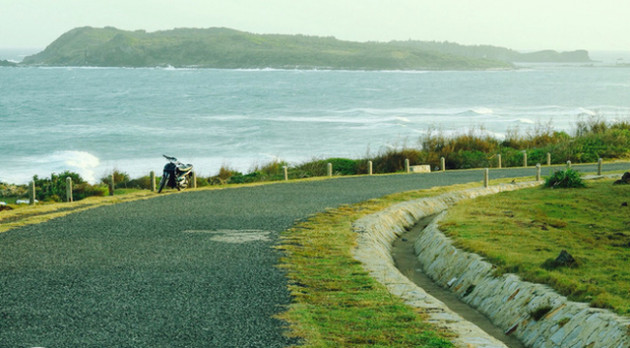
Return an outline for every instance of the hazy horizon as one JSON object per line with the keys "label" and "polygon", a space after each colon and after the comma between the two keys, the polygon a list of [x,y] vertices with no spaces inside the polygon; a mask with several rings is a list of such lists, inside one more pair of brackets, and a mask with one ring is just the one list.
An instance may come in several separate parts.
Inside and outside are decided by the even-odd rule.
{"label": "hazy horizon", "polygon": [[53,2],[40,0],[24,1],[0,0],[0,48],[42,49],[64,33],[74,28],[84,26],[101,27],[110,26],[125,30],[146,30],[150,32],[183,27],[194,28],[225,27],[260,34],[299,34],[317,36],[333,36],[341,40],[356,41],[385,41],[398,40],[448,41],[466,45],[491,45],[526,51],[550,49],[565,51],[583,49],[591,51],[630,51],[630,39],[625,33],[630,32],[630,22],[625,19],[630,11],[630,3],[622,0],[600,0],[596,4],[589,2],[577,3],[567,0],[546,1],[536,0],[518,3],[494,0],[463,1],[449,0],[440,1],[404,0],[389,2],[382,0],[351,0],[347,1],[317,0],[292,1],[286,0],[273,0],[262,2],[251,0],[237,0],[230,2],[214,0],[187,0],[176,2],[165,0],[108,1],[58,0]]}

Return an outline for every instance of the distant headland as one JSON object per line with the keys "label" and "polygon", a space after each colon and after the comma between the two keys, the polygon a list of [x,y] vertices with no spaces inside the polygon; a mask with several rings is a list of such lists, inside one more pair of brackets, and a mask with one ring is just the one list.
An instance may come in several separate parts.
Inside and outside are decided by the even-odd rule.
{"label": "distant headland", "polygon": [[491,46],[466,46],[448,42],[410,41],[370,42],[355,42],[339,40],[333,37],[322,37],[298,35],[255,34],[224,28],[194,29],[178,29],[154,32],[121,30],[111,27],[100,28],[82,27],[66,32],[48,46],[44,51],[25,58],[18,66],[82,66],[105,67],[177,67],[243,69],[262,69],[266,68],[289,69],[397,70],[468,70],[509,69],[522,62],[583,63],[591,62],[588,51],[559,52],[550,50],[527,53],[522,53],[506,48]]}

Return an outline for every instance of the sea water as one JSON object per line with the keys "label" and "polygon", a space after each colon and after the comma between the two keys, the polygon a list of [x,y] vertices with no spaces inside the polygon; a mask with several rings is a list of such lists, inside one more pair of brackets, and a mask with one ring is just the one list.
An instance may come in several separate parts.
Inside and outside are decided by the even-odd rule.
{"label": "sea water", "polygon": [[165,161],[160,155],[167,154],[194,165],[200,176],[215,175],[222,165],[242,172],[277,159],[294,164],[317,158],[338,157],[359,158],[391,148],[417,147],[422,136],[432,129],[452,134],[480,127],[500,139],[509,130],[519,129],[524,135],[531,127],[552,127],[556,130],[572,132],[578,120],[594,116],[609,120],[626,120],[630,114],[630,69],[618,67],[532,66],[502,71],[365,71],[261,70],[78,68],[0,68],[0,182],[27,183],[34,175],[45,176],[67,170],[77,172],[90,182],[96,182],[115,169],[139,178],[153,170],[159,174]]}

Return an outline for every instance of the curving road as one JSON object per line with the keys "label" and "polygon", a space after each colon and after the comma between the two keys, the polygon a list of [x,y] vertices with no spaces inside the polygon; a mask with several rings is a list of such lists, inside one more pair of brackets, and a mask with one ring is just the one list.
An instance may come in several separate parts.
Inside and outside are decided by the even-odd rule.
{"label": "curving road", "polygon": [[[439,173],[342,178],[329,180],[268,185],[256,187],[190,192],[98,208],[0,234],[0,347],[67,347],[74,346],[97,347],[280,347],[297,342],[284,336],[283,323],[273,318],[290,300],[283,272],[275,267],[280,254],[272,248],[280,232],[292,226],[297,221],[330,207],[357,202],[396,192],[482,180],[481,170]],[[491,178],[535,175],[535,168],[491,170]],[[629,163],[606,164],[606,170],[629,169]],[[580,170],[595,170],[595,166],[579,166]]]}

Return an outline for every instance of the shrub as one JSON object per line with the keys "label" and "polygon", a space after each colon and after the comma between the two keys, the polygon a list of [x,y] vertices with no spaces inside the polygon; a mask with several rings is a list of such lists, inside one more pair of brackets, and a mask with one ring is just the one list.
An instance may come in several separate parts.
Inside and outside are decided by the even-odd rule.
{"label": "shrub", "polygon": [[132,188],[145,189],[150,190],[151,188],[151,177],[149,176],[144,176],[139,178],[133,179],[128,181],[127,186],[128,188]]}
{"label": "shrub", "polygon": [[81,178],[79,174],[68,171],[66,171],[60,174],[53,173],[50,178],[39,178],[38,176],[34,176],[34,180],[36,188],[36,199],[43,201],[62,201],[62,197],[66,197],[66,179],[70,177],[75,187],[86,182]]}
{"label": "shrub", "polygon": [[470,151],[464,150],[451,154],[447,159],[447,167],[459,169],[480,168],[490,167],[490,162],[487,157],[486,153],[479,151]]}
{"label": "shrub", "polygon": [[70,177],[72,179],[73,187],[73,200],[80,200],[92,196],[104,196],[108,191],[107,187],[103,186],[94,186],[89,184],[82,179],[79,174],[67,171],[60,174],[53,173],[50,178],[39,178],[35,175],[34,179],[36,187],[36,198],[41,201],[52,201],[59,202],[65,200],[66,194],[66,178]]}
{"label": "shrub", "polygon": [[26,196],[27,194],[27,186],[25,185],[16,185],[0,183],[0,197],[19,197]]}
{"label": "shrub", "polygon": [[582,188],[586,186],[581,177],[580,173],[572,169],[567,169],[560,171],[555,171],[550,177],[546,178],[544,186],[550,188]]}
{"label": "shrub", "polygon": [[333,168],[333,172],[339,175],[353,175],[357,174],[357,161],[351,159],[339,158],[331,158],[322,162],[331,163]]}
{"label": "shrub", "polygon": [[285,161],[280,161],[276,159],[268,163],[261,166],[256,166],[251,172],[259,172],[265,176],[269,177],[273,177],[283,175],[283,167],[288,165]]}
{"label": "shrub", "polygon": [[73,185],[73,200],[80,200],[92,196],[97,196],[101,197],[106,195],[108,192],[108,188],[104,186],[96,186],[90,185],[86,183],[81,183],[83,184]]}
{"label": "shrub", "polygon": [[[128,188],[128,185],[130,181],[130,178],[128,174],[115,169],[113,172],[114,178],[115,188]],[[101,182],[109,186],[110,184],[111,179],[111,175],[108,175],[102,178],[101,177]]]}
{"label": "shrub", "polygon": [[[405,170],[405,159],[409,159],[411,164],[427,163],[427,152],[413,149],[404,148],[399,150],[391,149],[383,153],[372,159],[374,172],[379,173],[384,173],[399,172]],[[439,160],[436,158],[434,163],[429,163],[433,166],[439,164]]]}
{"label": "shrub", "polygon": [[229,178],[228,183],[235,184],[239,184],[255,182],[261,181],[262,175],[262,173],[256,171],[256,172],[249,173],[244,175],[240,172],[236,172]]}

